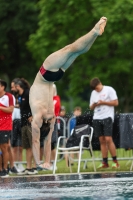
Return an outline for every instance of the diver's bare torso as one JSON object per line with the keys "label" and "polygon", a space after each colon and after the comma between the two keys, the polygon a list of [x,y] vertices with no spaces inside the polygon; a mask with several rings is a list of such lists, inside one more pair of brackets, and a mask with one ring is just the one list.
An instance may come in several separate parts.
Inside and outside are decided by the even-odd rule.
{"label": "diver's bare torso", "polygon": [[33,116],[34,118],[34,114],[38,113],[39,112],[41,114],[42,118],[47,120],[52,118],[54,115],[53,95],[53,82],[49,82],[45,80],[44,79],[40,73],[39,71],[36,77],[32,86],[31,86],[29,98],[31,108]]}

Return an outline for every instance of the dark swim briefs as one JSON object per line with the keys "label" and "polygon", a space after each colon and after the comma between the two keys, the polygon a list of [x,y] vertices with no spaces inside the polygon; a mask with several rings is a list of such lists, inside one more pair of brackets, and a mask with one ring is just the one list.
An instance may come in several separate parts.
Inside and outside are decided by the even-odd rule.
{"label": "dark swim briefs", "polygon": [[54,72],[47,70],[42,66],[41,66],[40,70],[39,70],[41,74],[44,78],[45,80],[49,81],[54,82],[59,80],[63,77],[64,73],[62,69],[57,70],[59,71]]}

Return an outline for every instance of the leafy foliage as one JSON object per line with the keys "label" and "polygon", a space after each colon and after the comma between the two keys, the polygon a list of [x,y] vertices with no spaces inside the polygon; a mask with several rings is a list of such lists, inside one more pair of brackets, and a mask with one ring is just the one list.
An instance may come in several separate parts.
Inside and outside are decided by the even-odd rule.
{"label": "leafy foliage", "polygon": [[7,74],[7,77],[11,79],[20,76],[18,77],[24,76],[24,77],[29,79],[30,82],[31,78],[28,76],[35,76],[36,71],[35,70],[32,66],[34,66],[35,61],[33,61],[31,54],[27,48],[26,43],[30,34],[34,32],[36,30],[37,26],[38,18],[37,20],[38,13],[37,0],[27,1],[25,0],[21,1],[11,0],[13,1],[8,0],[4,1],[5,0],[0,0],[0,19],[1,23],[0,40],[0,72],[2,77],[5,74]]}
{"label": "leafy foliage", "polygon": [[89,86],[90,79],[97,76],[100,78],[103,84],[113,86],[116,90],[119,98],[120,104],[119,108],[117,108],[118,112],[131,112],[133,108],[132,104],[133,94],[132,90],[133,80],[132,78],[133,52],[132,28],[133,20],[132,14],[133,0],[113,0],[109,1],[95,0],[47,0],[20,1],[19,3],[15,0],[5,0],[7,1],[0,0],[0,18],[1,22],[0,43],[0,72],[3,74],[7,74],[9,78],[14,78],[14,76],[23,76],[32,82],[37,71],[46,57],[53,52],[71,43],[92,29],[102,15],[108,17],[108,22],[104,34],[96,40],[89,52],[83,55],[79,56],[69,69],[66,72],[63,78],[57,83],[58,93],[61,97],[62,101],[66,106],[68,110],[75,106],[80,102],[84,110],[88,108],[90,94],[91,92]]}
{"label": "leafy foliage", "polygon": [[59,94],[63,97],[70,97],[75,100],[79,95],[81,99],[81,106],[83,101],[88,100],[90,95],[89,84],[91,78],[98,76],[105,85],[110,85],[114,87],[118,94],[120,102],[120,106],[118,111],[131,111],[132,107],[131,103],[133,96],[131,84],[133,84],[132,73],[131,66],[132,68],[132,52],[133,54],[132,43],[131,25],[133,21],[132,14],[132,8],[133,4],[132,0],[125,1],[123,0],[113,1],[115,0],[110,1],[84,0],[63,0],[65,1],[59,0],[49,0],[51,1],[40,0],[39,5],[41,11],[39,17],[39,27],[36,33],[31,35],[28,44],[28,46],[32,53],[38,64],[44,60],[46,56],[72,42],[89,31],[99,19],[103,15],[108,18],[108,23],[104,34],[100,37],[96,41],[89,52],[81,56],[75,61],[70,69],[66,73],[64,78],[57,83]]}

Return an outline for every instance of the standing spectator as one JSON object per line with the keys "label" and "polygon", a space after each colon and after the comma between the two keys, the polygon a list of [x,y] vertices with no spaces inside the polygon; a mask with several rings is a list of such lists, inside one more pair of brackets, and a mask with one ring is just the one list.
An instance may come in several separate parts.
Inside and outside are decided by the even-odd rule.
{"label": "standing spectator", "polygon": [[[14,163],[14,157],[11,145],[11,140],[10,142],[11,138],[11,134],[10,137],[8,144],[9,160],[10,164],[8,167],[9,174],[18,174],[18,169],[17,171],[16,167]],[[11,133],[12,135],[12,130]]]}
{"label": "standing spectator", "polygon": [[[15,86],[14,82],[11,82],[11,92],[15,97],[16,101],[13,113],[12,114],[13,126],[13,130],[11,136],[11,145],[13,154],[13,158],[15,162],[16,161],[22,162],[22,149],[23,151],[22,144],[21,127],[21,120],[20,109],[18,101],[18,93]],[[19,172],[24,170],[24,168],[22,164],[23,163],[18,163],[20,164],[16,164],[15,166]]]}
{"label": "standing spectator", "polygon": [[[12,114],[14,107],[15,103],[15,99],[11,93],[6,92],[7,83],[3,80],[0,79],[0,147],[2,154],[2,158],[0,164],[0,176],[8,176],[8,169],[7,171],[8,166],[9,154],[8,150],[9,146],[9,141],[12,129]],[[3,161],[3,165],[2,167],[2,163]]]}
{"label": "standing spectator", "polygon": [[26,149],[26,156],[27,166],[25,170],[18,174],[27,174],[32,175],[30,174],[35,174],[38,172],[35,170],[36,166],[34,164],[34,168],[32,168],[32,161],[33,157],[32,150],[32,139],[31,124],[32,116],[30,107],[29,102],[29,94],[30,86],[28,82],[25,79],[21,78],[22,79],[17,78],[12,81],[15,84],[16,90],[17,91],[19,95],[18,96],[18,102],[20,106],[21,120],[21,125],[22,141],[22,145],[23,149]]}
{"label": "standing spectator", "polygon": [[113,159],[112,168],[118,168],[119,166],[116,155],[116,148],[112,139],[112,135],[114,116],[114,106],[118,106],[118,98],[116,92],[113,88],[109,86],[105,86],[101,83],[100,79],[96,77],[97,78],[93,78],[90,82],[90,86],[93,91],[92,91],[90,99],[90,109],[93,110],[94,110],[93,123],[94,131],[94,135],[95,137],[99,137],[100,145],[101,150],[103,159],[102,163],[97,167],[100,168],[107,168],[109,167],[108,162],[108,151],[109,151]]}
{"label": "standing spectator", "polygon": [[[15,161],[23,162],[22,161],[22,150],[23,152],[22,143],[21,128],[21,123],[20,108],[16,108],[15,106],[12,117],[13,121],[13,129],[11,137],[11,144],[14,160]],[[18,171],[23,171],[24,169],[23,165],[21,164],[23,163],[19,163],[14,166],[16,167]]]}
{"label": "standing spectator", "polygon": [[[11,146],[10,139],[11,141],[12,133],[14,131],[11,131],[10,137],[8,143],[8,147],[9,159],[10,165],[8,166],[8,170],[9,174],[17,174],[18,172],[14,164],[14,157],[13,152]],[[13,97],[15,103],[15,99],[13,95]],[[2,163],[3,161],[3,156],[2,158]],[[14,113],[14,110],[13,111]]]}

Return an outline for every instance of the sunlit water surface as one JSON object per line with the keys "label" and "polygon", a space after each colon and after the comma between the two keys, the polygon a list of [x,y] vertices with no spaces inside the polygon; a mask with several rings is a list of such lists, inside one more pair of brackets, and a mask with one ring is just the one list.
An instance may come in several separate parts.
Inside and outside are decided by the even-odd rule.
{"label": "sunlit water surface", "polygon": [[39,177],[41,176],[31,177],[32,176],[27,177],[5,178],[0,178],[0,200],[46,200],[44,199],[51,200],[83,200],[81,199],[88,200],[107,200],[105,199],[112,200],[133,200],[133,173],[116,173],[112,174],[87,174],[73,175],[51,176],[45,176]]}

